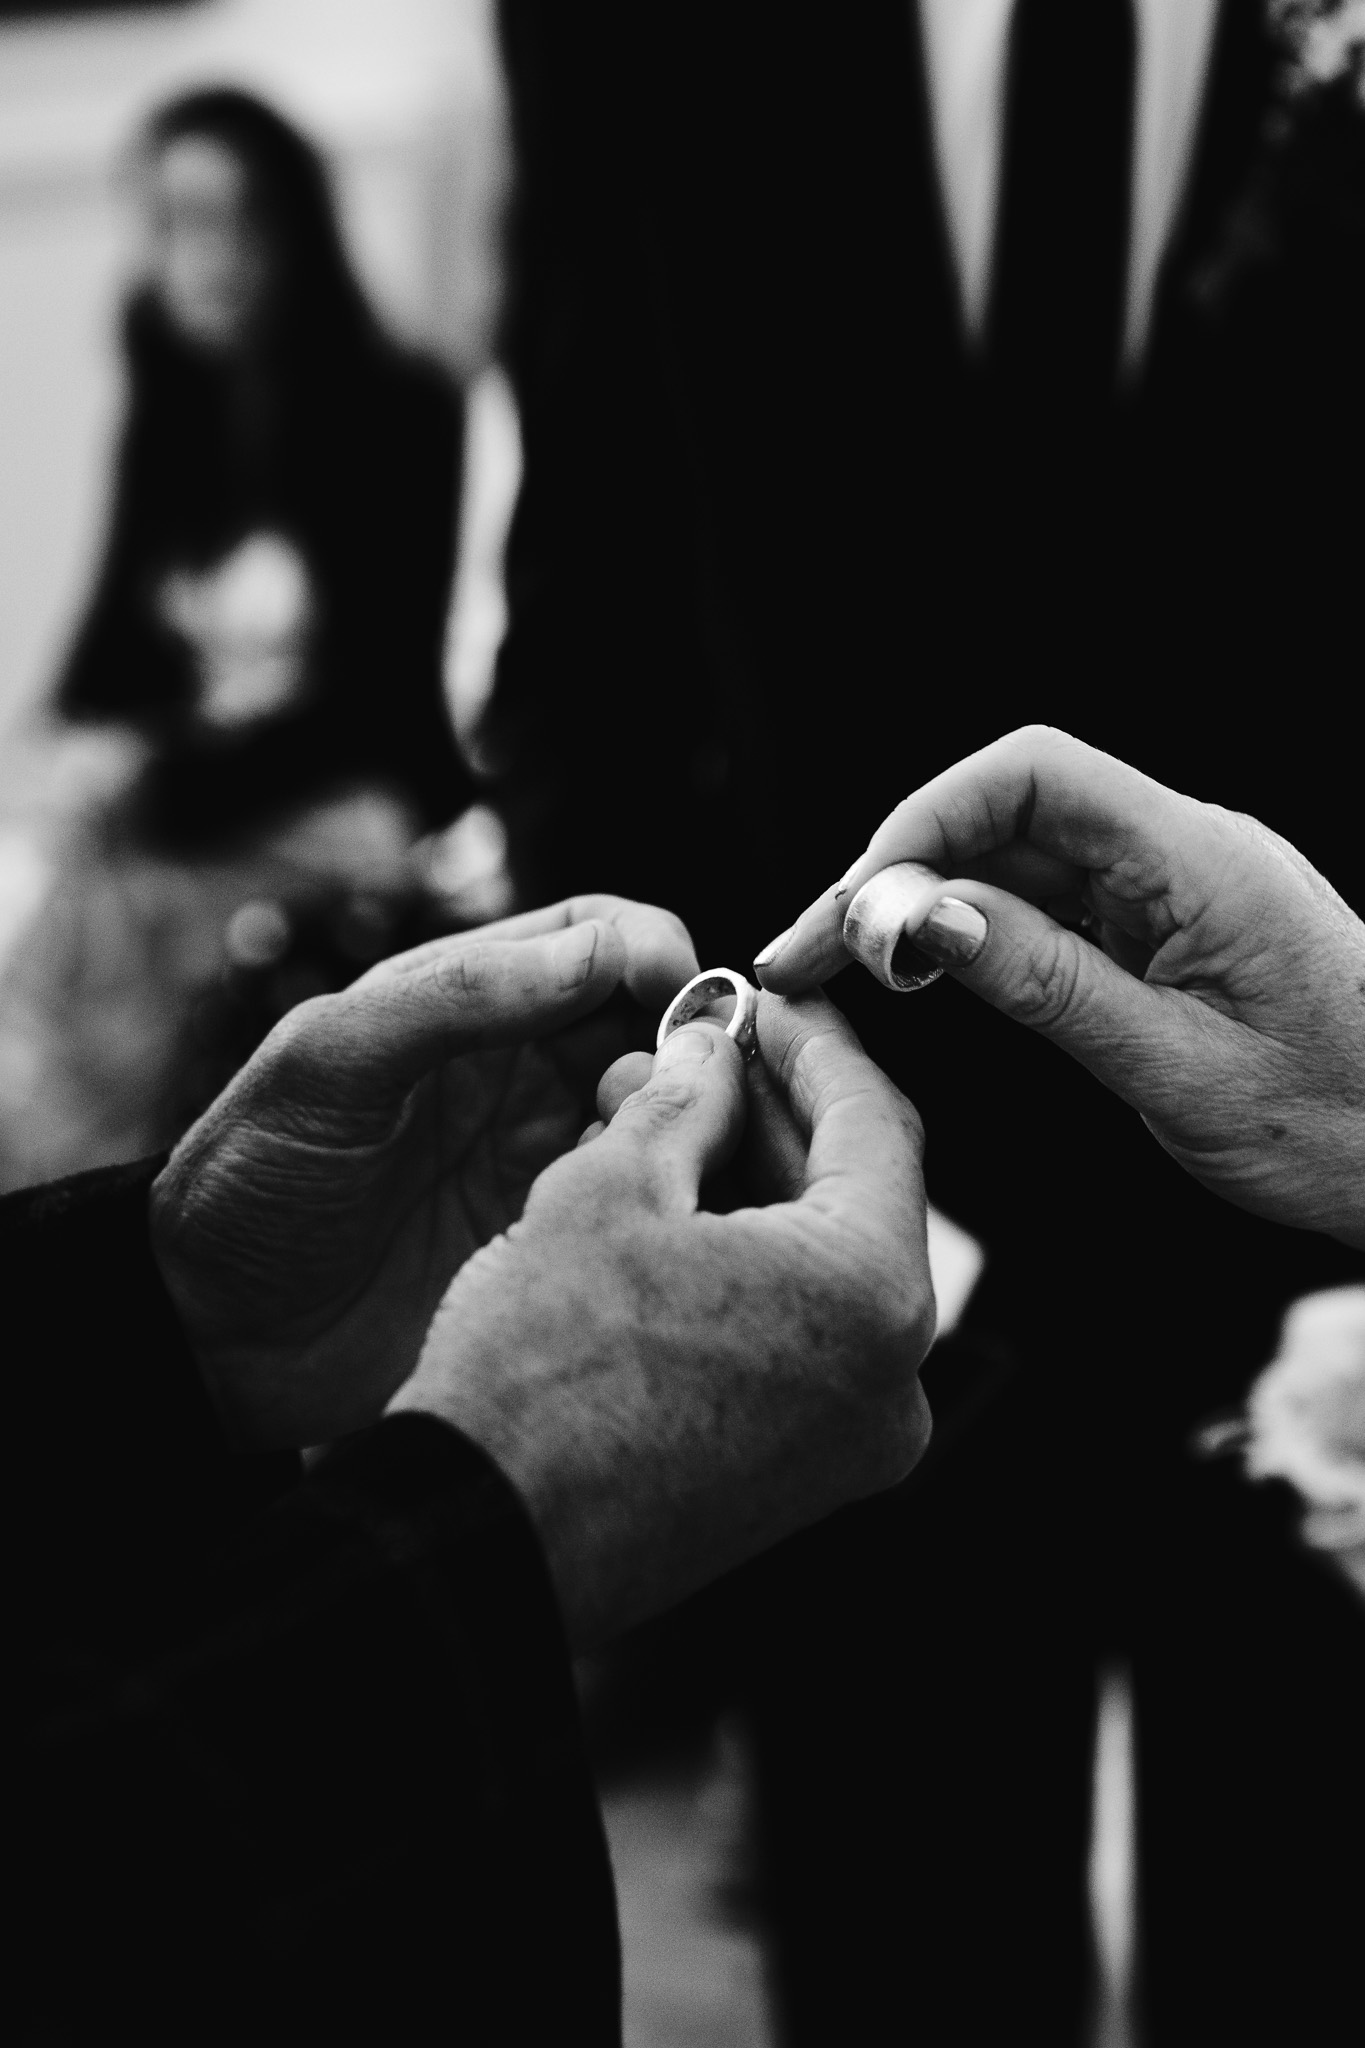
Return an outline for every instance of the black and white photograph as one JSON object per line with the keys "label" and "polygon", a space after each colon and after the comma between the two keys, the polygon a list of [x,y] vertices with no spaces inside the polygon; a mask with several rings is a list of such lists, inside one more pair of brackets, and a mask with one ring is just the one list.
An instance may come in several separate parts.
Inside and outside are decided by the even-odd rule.
{"label": "black and white photograph", "polygon": [[692,0],[0,0],[0,1306],[10,1403],[15,2039],[24,2048],[578,2048],[1336,2048],[1365,2038],[1365,738],[1365,0]]}

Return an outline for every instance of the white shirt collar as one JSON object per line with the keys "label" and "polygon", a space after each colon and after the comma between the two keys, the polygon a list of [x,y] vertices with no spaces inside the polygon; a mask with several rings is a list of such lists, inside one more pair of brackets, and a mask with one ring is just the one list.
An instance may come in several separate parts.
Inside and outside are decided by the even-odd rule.
{"label": "white shirt collar", "polygon": [[[918,0],[940,186],[958,278],[964,325],[969,336],[980,337],[986,317],[999,189],[1008,35],[1014,0]],[[1158,270],[1187,181],[1220,0],[1135,0],[1138,60],[1129,270],[1123,354],[1128,367],[1140,362],[1149,329]]]}

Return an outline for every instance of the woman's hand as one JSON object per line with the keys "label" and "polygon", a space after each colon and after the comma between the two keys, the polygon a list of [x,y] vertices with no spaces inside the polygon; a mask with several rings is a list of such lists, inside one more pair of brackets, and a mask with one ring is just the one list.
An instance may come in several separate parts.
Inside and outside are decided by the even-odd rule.
{"label": "woman's hand", "polygon": [[582,898],[420,947],[382,963],[340,994],[316,998],[293,1009],[179,1145],[153,1189],[152,1228],[156,1256],[226,1427],[246,1446],[308,1445],[372,1423],[416,1364],[430,1321],[455,1272],[477,1249],[517,1219],[532,1181],[582,1132],[603,1067],[630,1039],[601,1007],[621,987],[655,1015],[698,967],[686,930],[667,912],[604,896]]}
{"label": "woman's hand", "polygon": [[1000,1010],[1056,1042],[1140,1112],[1160,1144],[1206,1187],[1249,1211],[1365,1246],[1365,925],[1297,851],[1256,821],[1176,793],[1063,733],[1036,726],[1009,735],[924,785],[886,818],[856,865],[758,959],[764,986],[789,993],[823,982],[849,959],[840,937],[847,903],[870,876],[897,861],[923,862],[946,877],[918,903],[912,937],[919,952]]}

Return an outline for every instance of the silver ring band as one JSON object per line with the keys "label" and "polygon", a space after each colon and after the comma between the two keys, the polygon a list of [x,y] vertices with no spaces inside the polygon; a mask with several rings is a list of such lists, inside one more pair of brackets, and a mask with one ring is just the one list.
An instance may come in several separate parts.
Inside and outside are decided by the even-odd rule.
{"label": "silver ring band", "polygon": [[735,998],[734,1012],[725,1028],[725,1035],[734,1040],[747,1058],[756,1049],[756,1021],[758,992],[742,975],[725,968],[704,971],[688,982],[673,999],[660,1021],[656,1043],[656,1051],[672,1032],[707,1010],[712,1003],[730,996]]}

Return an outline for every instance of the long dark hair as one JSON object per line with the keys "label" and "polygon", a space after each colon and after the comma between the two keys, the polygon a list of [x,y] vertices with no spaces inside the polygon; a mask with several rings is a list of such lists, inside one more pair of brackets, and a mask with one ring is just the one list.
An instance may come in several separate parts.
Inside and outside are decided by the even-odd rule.
{"label": "long dark hair", "polygon": [[[237,159],[246,175],[246,205],[272,249],[267,306],[260,346],[269,370],[291,382],[304,369],[311,375],[319,363],[367,355],[386,346],[342,245],[329,175],[317,150],[278,113],[250,94],[234,87],[202,89],[173,100],[150,117],[135,145],[133,163],[150,164],[178,140],[193,137],[217,141]],[[131,332],[180,354],[191,349],[165,318],[150,291],[143,288],[131,299],[128,314]]]}
{"label": "long dark hair", "polygon": [[[109,541],[96,591],[57,692],[66,716],[134,718],[157,734],[165,768],[147,830],[185,843],[342,776],[385,779],[413,795],[433,822],[449,819],[468,789],[443,710],[441,654],[454,555],[462,428],[459,394],[443,370],[383,333],[347,260],[322,159],[286,121],[246,92],[223,87],[179,97],[149,118],[133,160],[148,166],[181,137],[220,143],[245,170],[245,204],[268,246],[264,307],[247,346],[235,352],[205,348],[180,331],[150,284],[135,290],[125,310],[128,398]],[[312,692],[295,712],[230,748],[217,737],[205,748],[186,714],[195,701],[196,676],[184,642],[165,624],[157,599],[168,572],[214,564],[236,541],[263,529],[285,534],[304,555],[318,612],[307,658]]]}
{"label": "long dark hair", "polygon": [[344,423],[375,406],[369,392],[403,370],[409,355],[382,332],[344,250],[327,170],[315,147],[275,111],[244,90],[216,86],[179,97],[151,115],[135,145],[132,164],[148,166],[181,138],[207,138],[227,149],[245,171],[245,206],[269,248],[264,305],[250,348],[242,357],[209,352],[181,332],[151,284],[136,287],[125,308],[124,342],[129,378],[126,453],[130,475],[129,515],[149,541],[164,526],[168,545],[207,559],[242,525],[265,516],[308,531],[328,522]]}

